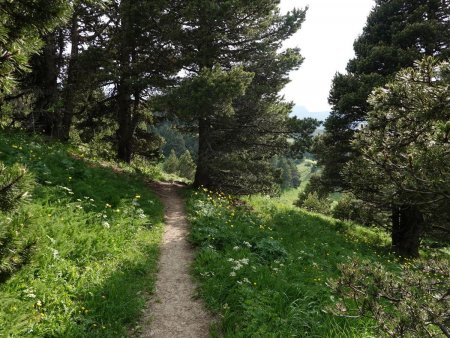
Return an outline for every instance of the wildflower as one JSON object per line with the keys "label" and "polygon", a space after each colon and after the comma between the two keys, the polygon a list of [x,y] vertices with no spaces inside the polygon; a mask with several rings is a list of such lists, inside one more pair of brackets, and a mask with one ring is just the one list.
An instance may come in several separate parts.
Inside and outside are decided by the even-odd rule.
{"label": "wildflower", "polygon": [[252,246],[249,242],[245,241],[242,243],[249,248],[253,247]]}
{"label": "wildflower", "polygon": [[236,272],[232,271],[230,274],[231,277],[235,277],[236,276]]}

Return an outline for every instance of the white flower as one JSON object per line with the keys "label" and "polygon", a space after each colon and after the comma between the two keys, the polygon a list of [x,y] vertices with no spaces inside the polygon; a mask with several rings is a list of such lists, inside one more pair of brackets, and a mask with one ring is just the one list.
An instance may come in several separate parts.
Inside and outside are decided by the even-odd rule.
{"label": "white flower", "polygon": [[245,241],[242,243],[249,248],[253,247],[252,246],[249,242]]}
{"label": "white flower", "polygon": [[240,247],[239,246],[235,246],[234,248],[233,246],[233,250],[235,250],[235,251],[240,249]]}
{"label": "white flower", "polygon": [[236,271],[235,273],[234,271],[230,273],[231,278],[232,277],[235,277],[236,275]]}
{"label": "white flower", "polygon": [[104,221],[103,223],[102,221],[102,225],[106,228],[109,229],[110,228],[110,224],[108,222]]}
{"label": "white flower", "polygon": [[58,259],[59,257],[59,251],[55,249],[51,249],[53,253],[53,257],[54,259]]}

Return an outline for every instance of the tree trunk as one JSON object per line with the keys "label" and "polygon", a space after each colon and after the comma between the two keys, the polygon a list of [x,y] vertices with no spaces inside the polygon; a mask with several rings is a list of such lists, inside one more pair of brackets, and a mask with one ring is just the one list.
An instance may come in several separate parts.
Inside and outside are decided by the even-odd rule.
{"label": "tree trunk", "polygon": [[77,79],[76,79],[78,70],[77,67],[79,52],[79,45],[80,41],[79,30],[79,25],[77,11],[76,7],[72,18],[70,34],[71,48],[70,60],[69,61],[67,73],[67,80],[65,90],[65,94],[64,109],[59,133],[58,138],[63,141],[68,141],[74,113],[75,105],[75,98],[77,90]]}
{"label": "tree trunk", "polygon": [[118,86],[118,121],[119,127],[117,132],[118,150],[118,158],[126,163],[130,163],[132,158],[132,134],[133,126],[132,128],[131,109],[131,98],[129,92],[129,87],[125,80],[122,79]]}
{"label": "tree trunk", "polygon": [[420,239],[423,230],[424,220],[422,213],[414,206],[394,206],[392,214],[392,247],[394,252],[403,257],[414,258],[419,256]]}
{"label": "tree trunk", "polygon": [[56,105],[58,97],[58,65],[56,39],[56,32],[47,35],[44,39],[45,45],[40,55],[38,55],[32,60],[34,72],[33,76],[34,85],[37,91],[36,100],[31,118],[29,129],[50,136],[57,134],[58,122],[59,118]]}
{"label": "tree trunk", "polygon": [[201,186],[209,188],[212,184],[210,176],[209,163],[210,159],[209,157],[211,149],[209,143],[210,131],[210,127],[209,122],[207,118],[199,118],[199,148],[198,155],[197,166],[194,183],[194,187],[201,187]]}
{"label": "tree trunk", "polygon": [[[120,5],[119,12],[120,10],[121,23],[119,61],[119,79],[117,87],[118,128],[117,132],[118,152],[117,154],[119,159],[130,164],[133,153],[132,144],[134,131],[136,122],[132,115],[133,111],[133,105],[132,95],[134,92],[132,85],[132,65],[135,48],[135,38],[133,34],[133,26],[130,9],[132,5],[132,0],[123,0]],[[134,100],[140,100],[135,97]]]}

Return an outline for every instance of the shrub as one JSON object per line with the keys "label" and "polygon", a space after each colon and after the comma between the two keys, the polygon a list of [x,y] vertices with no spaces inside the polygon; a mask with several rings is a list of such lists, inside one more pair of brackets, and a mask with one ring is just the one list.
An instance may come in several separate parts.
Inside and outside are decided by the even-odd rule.
{"label": "shrub", "polygon": [[170,174],[174,174],[178,172],[179,166],[179,160],[174,150],[172,150],[169,156],[165,161],[163,167],[164,167],[164,171]]}
{"label": "shrub", "polygon": [[180,176],[186,178],[190,180],[193,180],[195,174],[196,166],[191,156],[190,152],[187,150],[180,156],[179,161],[179,172]]}
{"label": "shrub", "polygon": [[433,260],[414,262],[406,262],[399,274],[386,271],[382,265],[364,261],[354,260],[350,263],[340,265],[341,277],[329,284],[340,300],[331,310],[334,314],[347,317],[354,317],[367,316],[376,320],[380,332],[392,337],[434,337],[449,336],[450,326],[450,265],[448,260]]}
{"label": "shrub", "polygon": [[315,193],[320,200],[324,199],[328,196],[329,192],[322,182],[321,179],[320,175],[312,175],[309,181],[306,185],[304,190],[299,194],[298,199],[294,204],[299,207],[303,207],[304,202],[308,198],[310,194]]}
{"label": "shrub", "polygon": [[18,165],[14,165],[9,167],[0,162],[0,211],[7,212],[11,211],[17,207],[20,201],[29,196],[33,180],[31,176],[27,171],[26,168]]}
{"label": "shrub", "polygon": [[331,213],[330,207],[331,203],[329,199],[325,198],[320,198],[317,192],[312,192],[307,195],[305,200],[301,203],[297,202],[297,206],[298,206],[304,209],[312,212],[321,213],[327,215]]}
{"label": "shrub", "polygon": [[33,179],[24,167],[17,165],[9,167],[0,162],[0,284],[3,282],[28,261],[34,243],[24,236],[25,225],[27,221],[21,219],[18,214],[7,217],[1,213],[9,213],[18,207],[19,203],[27,197],[32,186]]}
{"label": "shrub", "polygon": [[386,219],[380,210],[377,210],[368,204],[362,201],[357,199],[351,194],[344,194],[343,196],[337,203],[332,210],[332,215],[334,218],[346,221],[346,220],[350,220],[363,225],[367,226],[378,225],[382,225],[386,224],[387,220]]}
{"label": "shrub", "polygon": [[288,253],[280,242],[276,240],[268,238],[264,238],[257,242],[254,249],[257,254],[262,258],[267,261],[273,261],[277,259],[284,258],[288,257]]}

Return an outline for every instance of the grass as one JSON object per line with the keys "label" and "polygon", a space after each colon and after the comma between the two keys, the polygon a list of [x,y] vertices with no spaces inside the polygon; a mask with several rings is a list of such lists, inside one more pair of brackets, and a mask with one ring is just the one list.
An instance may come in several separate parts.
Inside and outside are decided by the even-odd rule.
{"label": "grass", "polygon": [[268,198],[258,197],[250,199],[255,211],[233,207],[231,200],[224,196],[216,196],[206,191],[192,192],[188,200],[188,210],[192,228],[191,241],[199,247],[194,266],[194,273],[200,284],[199,293],[209,307],[221,319],[215,330],[215,336],[232,337],[374,337],[374,323],[366,318],[355,319],[335,317],[327,309],[336,302],[327,284],[328,280],[336,278],[339,273],[337,265],[355,258],[381,263],[392,271],[398,271],[401,265],[389,252],[389,240],[385,233],[305,212]]}
{"label": "grass", "polygon": [[30,336],[51,337],[122,337],[134,331],[148,295],[152,292],[162,230],[163,209],[161,204],[145,185],[141,175],[132,174],[136,171],[126,167],[123,174],[106,166],[100,168],[94,160],[89,162],[78,159],[83,156],[77,150],[36,137],[30,137],[23,134],[0,131],[0,160],[6,164],[19,163],[26,166],[36,179],[36,186],[29,201],[13,214],[0,216],[0,226],[10,223],[23,230],[22,235],[35,242],[30,262],[0,285],[0,336],[17,337]]}

